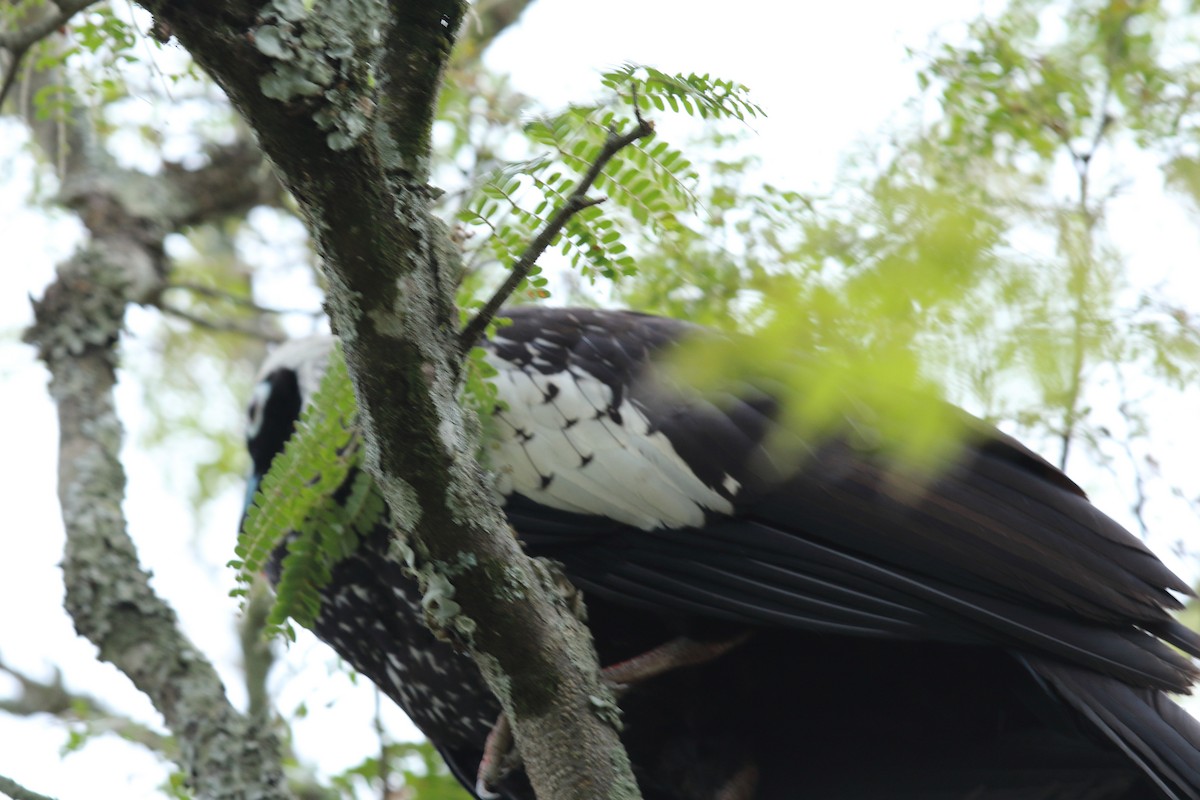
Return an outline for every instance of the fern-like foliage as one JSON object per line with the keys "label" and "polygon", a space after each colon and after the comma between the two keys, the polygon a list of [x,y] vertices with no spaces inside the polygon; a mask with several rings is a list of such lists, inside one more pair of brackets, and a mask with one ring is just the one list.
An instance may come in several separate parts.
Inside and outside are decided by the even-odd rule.
{"label": "fern-like foliage", "polygon": [[[537,158],[506,164],[496,168],[458,215],[464,224],[485,229],[494,256],[502,264],[513,264],[541,228],[562,207],[580,179],[596,161],[609,137],[632,129],[641,110],[670,110],[704,118],[745,120],[762,114],[761,108],[749,100],[745,86],[704,75],[671,75],[646,66],[628,65],[603,75],[602,84],[612,92],[608,102],[586,106],[573,106],[556,115],[534,119],[523,128],[527,140],[546,151]],[[571,218],[552,244],[583,277],[616,279],[635,274],[635,263],[623,238],[622,220],[631,220],[644,232],[660,236],[682,228],[684,216],[696,210],[698,176],[691,162],[676,148],[654,135],[631,143],[615,155],[595,181],[594,190],[608,198],[605,204],[588,207]],[[536,269],[518,292],[531,300],[547,296],[547,279]]]}
{"label": "fern-like foliage", "polygon": [[763,108],[749,99],[749,89],[744,85],[705,74],[672,75],[648,66],[628,63],[618,69],[604,74],[602,80],[605,86],[620,91],[624,89],[631,101],[635,98],[642,110],[656,109],[664,112],[668,107],[673,111],[703,118],[733,118],[743,121],[752,118],[765,116]]}
{"label": "fern-like foliage", "polygon": [[289,617],[304,626],[312,626],[320,612],[321,589],[330,582],[334,565],[354,552],[361,538],[369,534],[386,512],[384,502],[371,477],[361,468],[362,444],[355,423],[355,398],[339,346],[331,355],[321,385],[301,416],[296,431],[261,482],[247,513],[231,566],[238,570],[239,588],[232,593],[243,597],[251,577],[265,568],[279,544],[286,540],[288,544],[276,590],[276,600],[268,619],[268,631],[295,637],[287,622]]}

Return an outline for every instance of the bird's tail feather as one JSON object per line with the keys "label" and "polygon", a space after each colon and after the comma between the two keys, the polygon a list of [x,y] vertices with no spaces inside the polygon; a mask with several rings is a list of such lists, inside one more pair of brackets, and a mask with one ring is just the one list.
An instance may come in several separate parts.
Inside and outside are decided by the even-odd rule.
{"label": "bird's tail feather", "polygon": [[1200,800],[1200,722],[1158,690],[1132,687],[1109,676],[1026,655],[1023,660],[1035,674],[1122,750],[1173,800]]}

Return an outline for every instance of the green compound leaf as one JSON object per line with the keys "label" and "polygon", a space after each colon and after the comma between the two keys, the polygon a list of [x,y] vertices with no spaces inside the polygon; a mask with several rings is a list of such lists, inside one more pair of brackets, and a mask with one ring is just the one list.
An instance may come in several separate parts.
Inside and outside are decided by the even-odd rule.
{"label": "green compound leaf", "polygon": [[742,84],[714,77],[708,74],[670,74],[645,65],[628,63],[618,69],[605,73],[602,78],[604,85],[617,90],[631,89],[630,100],[636,95],[638,106],[643,109],[663,111],[668,107],[674,112],[705,118],[730,118],[744,121],[765,115],[763,108],[749,99],[749,90]]}
{"label": "green compound leaf", "polygon": [[[572,106],[558,114],[532,119],[523,130],[529,141],[548,150],[543,156],[498,166],[459,212],[459,218],[465,225],[487,229],[487,241],[497,262],[508,265],[518,260],[530,241],[564,205],[580,178],[588,171],[610,138],[630,130],[638,121],[633,105],[665,107],[708,119],[746,119],[763,114],[748,98],[743,85],[706,76],[667,74],[652,68],[629,65],[604,76],[603,84],[614,91],[612,98],[599,105]],[[636,274],[635,262],[622,238],[632,224],[661,237],[682,229],[685,219],[697,211],[697,170],[681,151],[653,135],[633,142],[614,155],[595,180],[593,198],[606,200],[575,215],[550,244],[563,254],[580,275],[591,282],[599,277],[614,280]],[[525,281],[517,290],[518,299],[543,299],[548,293],[545,279]]]}
{"label": "green compound leaf", "polygon": [[354,552],[360,540],[374,529],[387,510],[370,476],[362,468],[362,441],[355,425],[355,399],[339,345],[333,350],[319,389],[301,415],[296,431],[263,479],[249,509],[236,549],[238,559],[229,563],[239,571],[238,580],[243,587],[266,566],[277,546],[286,540],[288,544],[276,590],[276,601],[268,617],[268,633],[286,632],[289,617],[304,626],[312,626],[320,612],[322,588],[330,582],[335,565]]}

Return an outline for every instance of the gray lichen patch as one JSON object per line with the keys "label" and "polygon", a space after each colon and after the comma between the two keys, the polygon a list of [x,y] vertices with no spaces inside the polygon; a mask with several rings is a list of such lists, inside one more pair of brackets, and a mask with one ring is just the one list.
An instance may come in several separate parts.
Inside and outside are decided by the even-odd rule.
{"label": "gray lichen patch", "polygon": [[[495,507],[495,478],[483,468],[474,456],[482,449],[478,437],[477,415],[472,410],[463,408],[454,398],[439,407],[438,439],[448,458],[449,470],[445,501],[445,506],[455,524],[466,526],[475,525],[488,518],[490,510]],[[440,380],[453,381],[453,376],[440,375]],[[503,520],[495,520],[493,526],[503,525]]]}
{"label": "gray lichen patch", "polygon": [[450,579],[474,566],[474,555],[467,553],[461,555],[458,563],[442,564],[427,562],[416,566],[409,564],[410,571],[418,580],[423,591],[421,601],[427,624],[436,637],[459,647],[471,648],[474,635],[478,627],[474,619],[464,613],[460,603],[455,599],[456,588]]}
{"label": "gray lichen patch", "polygon": [[[362,309],[363,297],[347,282],[344,274],[338,270],[329,268],[328,264],[322,261],[322,273],[330,286],[324,308],[332,321],[338,323],[335,333],[346,346],[353,346],[357,337],[357,327],[363,313]],[[317,235],[326,235],[323,231]]]}
{"label": "gray lichen patch", "polygon": [[260,88],[265,96],[286,103],[303,103],[312,108],[313,119],[327,134],[327,144],[334,150],[350,149],[368,129],[374,113],[374,103],[371,97],[375,82],[368,53],[379,45],[378,34],[387,8],[379,1],[328,0],[318,3],[307,3],[302,0],[270,0],[260,11],[261,24],[253,31],[253,42],[258,51],[273,61],[271,70],[260,79]]}
{"label": "gray lichen patch", "polygon": [[[409,482],[393,476],[389,476],[380,483],[380,488],[388,505],[394,522],[401,531],[411,531],[415,529],[422,517],[422,510],[417,491]],[[373,457],[377,458],[377,454],[368,453],[368,459]]]}
{"label": "gray lichen patch", "polygon": [[[26,341],[37,344],[41,357],[49,363],[83,354],[89,348],[106,348],[117,339],[122,329],[127,288],[131,282],[120,268],[98,248],[88,248],[80,252],[60,268],[61,283],[53,284],[42,299],[34,303],[36,323],[26,334]],[[65,396],[80,396],[74,387],[60,380],[54,388]]]}
{"label": "gray lichen patch", "polygon": [[497,581],[498,590],[507,598],[516,601],[526,600],[528,587],[525,582],[525,572],[515,565],[506,564],[501,571],[501,580]]}
{"label": "gray lichen patch", "polygon": [[[451,462],[449,479],[445,500],[446,508],[455,524],[462,526],[474,526],[488,515],[491,507],[492,494],[489,490],[491,479],[480,470],[470,457],[470,453],[460,451]],[[497,519],[496,526],[502,525],[504,521]]]}
{"label": "gray lichen patch", "polygon": [[613,774],[620,778],[608,787],[607,797],[617,800],[641,797],[640,791],[631,774],[629,761],[624,749],[609,751],[613,767]]}
{"label": "gray lichen patch", "polygon": [[461,606],[453,598],[456,590],[453,585],[446,577],[430,570],[423,584],[424,591],[421,602],[425,614],[437,628],[445,628],[449,626],[453,618],[461,612]]}
{"label": "gray lichen patch", "polygon": [[572,584],[563,571],[559,562],[540,557],[531,559],[534,573],[546,594],[550,597],[563,609],[581,622],[587,622],[587,609],[581,592]]}
{"label": "gray lichen patch", "polygon": [[388,554],[389,558],[400,563],[407,567],[408,573],[415,577],[415,572],[417,560],[417,554],[410,544],[406,534],[395,534],[391,540]]}
{"label": "gray lichen patch", "polygon": [[478,560],[474,553],[466,552],[459,552],[453,560],[442,565],[439,571],[449,578],[453,578],[463,574],[478,564]]}
{"label": "gray lichen patch", "polygon": [[485,677],[489,686],[502,704],[507,707],[511,703],[512,689],[512,681],[503,668],[497,658],[490,654],[476,651],[473,656],[482,673]]}
{"label": "gray lichen patch", "polygon": [[463,614],[458,614],[452,621],[452,625],[455,631],[469,644],[471,643],[478,626],[475,620]]}
{"label": "gray lichen patch", "polygon": [[623,727],[620,709],[610,693],[605,694],[592,694],[587,697],[595,715],[619,732]]}

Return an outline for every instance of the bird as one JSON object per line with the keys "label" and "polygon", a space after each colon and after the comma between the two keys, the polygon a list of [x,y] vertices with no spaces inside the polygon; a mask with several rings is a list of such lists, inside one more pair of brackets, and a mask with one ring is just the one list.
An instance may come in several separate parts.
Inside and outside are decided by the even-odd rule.
{"label": "bird", "polygon": [[[641,791],[648,800],[775,800],[779,798],[1088,798],[1200,798],[1200,725],[1169,698],[1196,681],[1200,638],[1171,615],[1193,591],[1132,534],[1101,512],[1065,474],[1017,440],[954,408],[965,434],[937,467],[899,468],[886,443],[836,427],[802,435],[802,447],[781,448],[788,398],[771,383],[735,383],[715,393],[687,386],[665,365],[680,348],[718,336],[692,323],[632,311],[536,306],[511,307],[484,346],[497,396],[484,453],[508,521],[529,555],[552,560],[581,594],[604,676],[621,688],[622,734]],[[418,584],[388,553],[391,532],[381,525],[333,569],[313,632],[408,713],[474,797],[533,798],[521,768],[500,770],[488,745],[501,711],[472,661],[425,628]],[[282,450],[322,374],[334,340],[320,337],[285,342],[266,359],[250,405],[247,441],[255,486]],[[285,540],[267,573],[276,581]]]}

